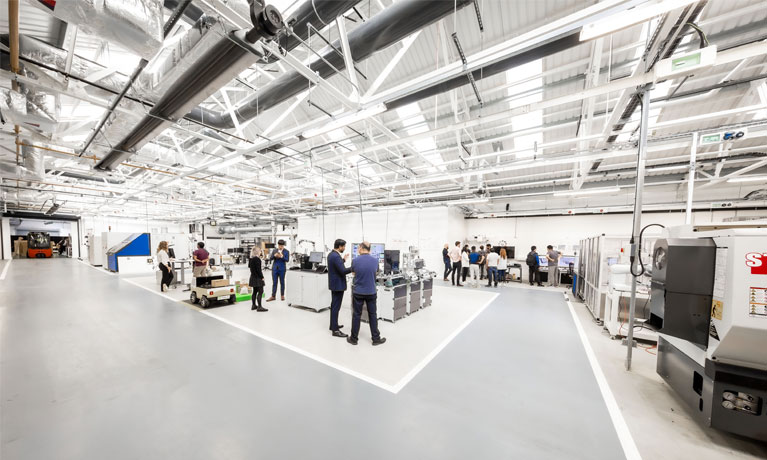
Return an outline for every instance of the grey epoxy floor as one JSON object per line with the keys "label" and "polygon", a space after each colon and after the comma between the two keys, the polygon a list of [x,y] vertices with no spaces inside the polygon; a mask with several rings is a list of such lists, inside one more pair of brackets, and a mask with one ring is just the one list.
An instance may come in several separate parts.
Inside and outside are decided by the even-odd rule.
{"label": "grey epoxy floor", "polygon": [[15,260],[0,287],[0,351],[1,443],[0,458],[5,459],[322,459],[326,458],[405,459],[564,459],[623,459],[622,450],[563,298],[559,293],[508,288],[397,395],[388,392],[237,329],[72,260]]}

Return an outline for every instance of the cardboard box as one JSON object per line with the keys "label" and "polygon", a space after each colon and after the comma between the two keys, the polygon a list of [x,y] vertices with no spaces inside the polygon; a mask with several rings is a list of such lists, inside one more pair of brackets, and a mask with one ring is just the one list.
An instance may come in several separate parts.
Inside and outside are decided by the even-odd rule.
{"label": "cardboard box", "polygon": [[229,285],[229,280],[223,279],[217,279],[211,281],[211,287],[224,287]]}

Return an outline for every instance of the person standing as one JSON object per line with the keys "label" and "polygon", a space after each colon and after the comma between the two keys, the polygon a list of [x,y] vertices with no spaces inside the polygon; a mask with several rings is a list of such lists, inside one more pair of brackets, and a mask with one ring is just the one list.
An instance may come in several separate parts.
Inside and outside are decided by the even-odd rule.
{"label": "person standing", "polygon": [[498,266],[497,267],[498,279],[503,283],[506,279],[506,273],[508,266],[507,253],[505,248],[501,248],[499,256]]}
{"label": "person standing", "polygon": [[449,245],[450,244],[446,243],[442,251],[443,261],[445,268],[444,272],[443,281],[447,281],[449,276],[451,272],[451,261],[449,255]]}
{"label": "person standing", "polygon": [[494,283],[494,287],[497,287],[498,283],[497,268],[500,257],[499,254],[493,251],[490,245],[488,245],[489,250],[488,250],[486,259],[487,271],[487,276],[488,282],[487,287],[491,287]]}
{"label": "person standing", "polygon": [[470,276],[473,286],[473,287],[477,288],[479,284],[480,273],[479,262],[481,257],[475,246],[471,246],[471,252],[469,256],[470,264]]}
{"label": "person standing", "polygon": [[554,250],[552,245],[548,245],[546,257],[548,262],[548,285],[554,287],[559,286],[559,275],[558,262],[561,255],[559,251]]}
{"label": "person standing", "polygon": [[168,245],[167,241],[161,241],[158,246],[156,253],[158,263],[158,267],[162,273],[161,284],[161,292],[167,291],[173,279],[173,272],[170,263],[170,258],[168,252]]}
{"label": "person standing", "polygon": [[462,286],[461,281],[461,263],[460,242],[456,241],[454,247],[450,249],[449,254],[452,265],[451,271],[452,277],[452,285],[457,286]]}
{"label": "person standing", "polygon": [[250,272],[249,285],[253,288],[252,299],[252,305],[251,310],[255,310],[258,312],[265,312],[269,310],[262,307],[262,300],[264,292],[265,281],[262,269],[262,251],[260,247],[254,246],[251,251],[248,265]]}
{"label": "person standing", "polygon": [[272,280],[273,280],[271,297],[267,299],[267,302],[276,300],[277,284],[279,280],[280,286],[281,300],[285,301],[285,276],[290,255],[289,250],[285,248],[285,241],[281,239],[278,242],[278,247],[274,248],[270,256],[270,260],[272,261]]}
{"label": "person standing", "polygon": [[204,242],[198,242],[197,245],[198,249],[193,252],[193,275],[195,278],[205,276],[207,269],[209,261],[210,256],[208,251],[204,249],[205,245]]}
{"label": "person standing", "polygon": [[485,276],[485,271],[486,253],[484,245],[480,245],[478,253],[479,253],[480,258],[478,263],[479,269],[479,280],[483,280]]}
{"label": "person standing", "polygon": [[470,251],[467,245],[462,249],[461,254],[462,280],[463,283],[465,283],[470,269],[470,262],[469,257]]}
{"label": "person standing", "polygon": [[345,267],[345,262],[348,258],[348,254],[342,255],[345,250],[346,245],[346,241],[342,239],[336,239],[334,243],[334,247],[327,257],[328,275],[328,283],[331,294],[330,324],[329,328],[333,337],[337,337],[344,338],[349,336],[339,330],[344,327],[338,324],[338,317],[345,292],[347,288],[347,282],[346,275],[351,273],[351,268]]}
{"label": "person standing", "polygon": [[538,255],[536,250],[536,246],[531,246],[531,250],[528,254],[526,258],[526,263],[529,269],[529,282],[531,286],[535,283],[539,286],[542,286],[540,273],[539,268],[540,263]]}
{"label": "person standing", "polygon": [[377,323],[377,305],[376,276],[379,266],[379,261],[370,254],[371,243],[364,241],[359,246],[359,255],[352,261],[351,268],[354,274],[353,291],[353,310],[351,335],[347,338],[347,342],[353,345],[357,345],[363,304],[367,306],[369,324],[372,338],[372,344],[376,346],[385,343],[386,339],[380,336]]}

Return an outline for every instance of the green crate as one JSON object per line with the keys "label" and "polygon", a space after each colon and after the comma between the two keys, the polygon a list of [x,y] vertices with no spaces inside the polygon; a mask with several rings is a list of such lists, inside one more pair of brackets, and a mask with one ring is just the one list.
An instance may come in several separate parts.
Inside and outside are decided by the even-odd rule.
{"label": "green crate", "polygon": [[236,294],[236,302],[247,301],[251,300],[252,298],[252,294],[250,293],[244,293],[240,294]]}

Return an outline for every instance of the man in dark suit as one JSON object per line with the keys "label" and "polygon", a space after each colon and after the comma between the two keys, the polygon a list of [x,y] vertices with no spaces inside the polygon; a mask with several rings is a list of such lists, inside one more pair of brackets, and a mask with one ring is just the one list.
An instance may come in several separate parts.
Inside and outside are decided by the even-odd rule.
{"label": "man in dark suit", "polygon": [[341,256],[345,250],[346,241],[342,239],[337,239],[334,243],[334,249],[329,254],[327,258],[328,274],[328,285],[332,295],[330,317],[330,329],[334,337],[339,337],[344,338],[348,335],[339,330],[344,326],[339,326],[338,321],[339,312],[347,285],[346,275],[351,272],[351,268],[347,268],[344,263],[348,259],[348,255]]}

